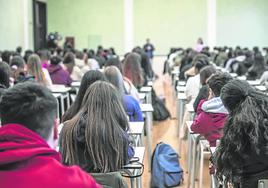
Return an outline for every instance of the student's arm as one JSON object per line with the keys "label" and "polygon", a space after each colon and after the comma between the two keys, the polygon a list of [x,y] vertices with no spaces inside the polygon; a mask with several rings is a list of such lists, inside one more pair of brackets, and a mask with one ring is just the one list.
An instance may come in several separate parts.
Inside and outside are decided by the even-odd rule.
{"label": "student's arm", "polygon": [[197,115],[194,120],[191,126],[191,130],[196,133],[203,134],[207,133],[206,132],[206,126],[207,120],[206,118],[207,114],[201,109],[202,105],[205,101],[206,100],[201,100],[199,103],[197,110]]}

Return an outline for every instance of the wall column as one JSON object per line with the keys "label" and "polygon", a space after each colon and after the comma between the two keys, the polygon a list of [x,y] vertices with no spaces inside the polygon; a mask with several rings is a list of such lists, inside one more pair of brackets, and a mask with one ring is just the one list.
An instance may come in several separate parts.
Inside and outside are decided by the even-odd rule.
{"label": "wall column", "polygon": [[124,0],[124,48],[125,52],[130,52],[132,50],[133,46],[133,36],[134,38],[133,31],[133,0]]}
{"label": "wall column", "polygon": [[207,0],[207,45],[212,48],[213,46],[214,48],[217,43],[216,28],[216,14],[217,0]]}

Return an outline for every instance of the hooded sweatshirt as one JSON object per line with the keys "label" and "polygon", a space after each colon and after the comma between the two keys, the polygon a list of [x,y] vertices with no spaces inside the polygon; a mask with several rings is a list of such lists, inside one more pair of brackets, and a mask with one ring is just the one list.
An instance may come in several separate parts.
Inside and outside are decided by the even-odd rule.
{"label": "hooded sweatshirt", "polygon": [[197,115],[194,120],[192,125],[191,126],[191,130],[196,133],[203,135],[209,142],[212,147],[216,146],[216,140],[221,138],[223,130],[224,124],[228,115],[228,112],[223,105],[222,101],[221,101],[220,97],[215,97],[208,101],[202,100],[200,102],[197,109]]}
{"label": "hooded sweatshirt", "polygon": [[49,73],[53,84],[61,84],[65,85],[70,86],[72,82],[72,80],[69,73],[67,72],[69,71],[64,70],[60,64],[56,65],[50,64],[47,68],[47,69]]}
{"label": "hooded sweatshirt", "polygon": [[62,187],[67,188],[73,188],[77,187],[82,188],[98,188],[100,187],[93,178],[84,172],[77,166],[67,167],[60,163],[61,157],[59,153],[49,147],[48,145],[39,135],[23,126],[16,124],[7,124],[0,128],[0,187],[3,188],[49,188],[58,188]]}

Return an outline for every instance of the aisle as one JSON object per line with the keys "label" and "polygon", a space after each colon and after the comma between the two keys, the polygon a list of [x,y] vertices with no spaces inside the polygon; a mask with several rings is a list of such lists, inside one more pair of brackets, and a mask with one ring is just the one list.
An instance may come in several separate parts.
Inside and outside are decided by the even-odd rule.
{"label": "aisle", "polygon": [[[154,83],[154,88],[158,96],[160,95],[164,95],[166,99],[166,105],[171,113],[171,117],[176,117],[176,102],[173,97],[170,77],[167,75],[162,76],[162,71],[164,60],[164,58],[155,58],[153,65],[154,71],[160,76]],[[153,131],[153,148],[155,148],[156,144],[162,141],[171,145],[178,153],[179,140],[177,134],[177,119],[169,119],[164,121],[158,122],[154,122]],[[149,188],[150,182],[150,178],[151,174],[148,171],[148,165],[147,156],[145,156],[145,171],[142,179],[143,183],[143,188]],[[182,145],[182,154],[178,154],[181,156],[180,162],[183,168],[186,169],[186,160],[187,158],[186,153],[187,149],[185,141]],[[208,162],[207,160],[204,166],[204,173],[205,177],[204,181],[204,188],[208,187],[210,186],[209,181],[208,166]],[[186,183],[188,178],[188,174],[184,172],[184,184],[180,188],[186,188]],[[197,185],[194,187],[198,187]]]}

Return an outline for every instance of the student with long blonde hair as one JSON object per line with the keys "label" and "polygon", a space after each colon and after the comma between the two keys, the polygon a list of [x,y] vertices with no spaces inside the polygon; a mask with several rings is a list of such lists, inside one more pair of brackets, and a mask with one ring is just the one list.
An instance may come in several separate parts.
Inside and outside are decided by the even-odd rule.
{"label": "student with long blonde hair", "polygon": [[[35,80],[43,85],[48,86],[52,85],[52,82],[48,72],[47,71],[47,70],[42,68],[41,60],[40,59],[38,55],[34,54],[33,54],[29,56],[27,63],[27,68],[28,74],[29,74],[35,77]],[[46,70],[46,74],[45,72]]]}

